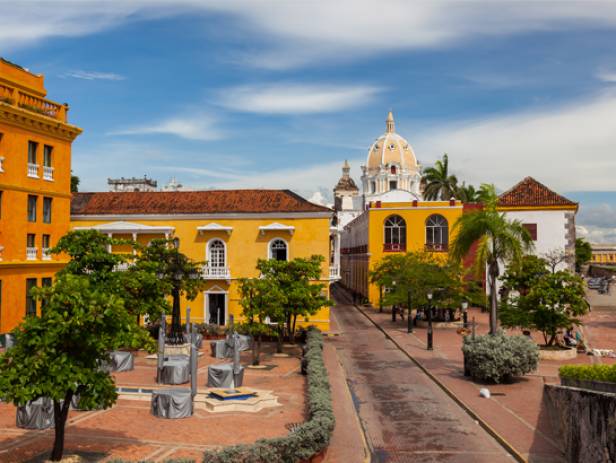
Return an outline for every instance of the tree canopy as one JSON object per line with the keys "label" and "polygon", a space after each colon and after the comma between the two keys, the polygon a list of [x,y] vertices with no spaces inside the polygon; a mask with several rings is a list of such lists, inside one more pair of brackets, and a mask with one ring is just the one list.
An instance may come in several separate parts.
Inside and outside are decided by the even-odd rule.
{"label": "tree canopy", "polygon": [[426,184],[423,195],[426,200],[448,200],[451,198],[456,196],[457,188],[457,177],[449,173],[449,167],[448,156],[445,152],[441,160],[437,160],[434,166],[426,168],[424,172],[424,177]]}
{"label": "tree canopy", "polygon": [[581,271],[581,267],[586,264],[591,260],[592,254],[592,248],[590,244],[583,238],[577,238],[575,244],[575,263],[576,271],[579,272]]}

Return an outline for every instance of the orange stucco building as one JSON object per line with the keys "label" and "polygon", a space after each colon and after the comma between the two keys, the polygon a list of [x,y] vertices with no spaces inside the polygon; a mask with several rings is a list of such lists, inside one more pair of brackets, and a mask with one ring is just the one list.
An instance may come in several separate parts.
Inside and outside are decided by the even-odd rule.
{"label": "orange stucco building", "polygon": [[4,333],[15,327],[27,313],[39,313],[40,307],[27,295],[30,287],[50,284],[54,274],[63,264],[62,260],[47,253],[47,249],[55,245],[58,239],[68,231],[70,222],[71,143],[81,133],[81,129],[67,122],[68,106],[47,100],[43,76],[34,74],[0,58],[0,333]]}

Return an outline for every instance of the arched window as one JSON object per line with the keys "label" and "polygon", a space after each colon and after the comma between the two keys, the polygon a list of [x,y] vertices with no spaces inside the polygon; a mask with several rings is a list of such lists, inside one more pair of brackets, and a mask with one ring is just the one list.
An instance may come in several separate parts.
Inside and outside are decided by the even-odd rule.
{"label": "arched window", "polygon": [[446,251],[448,247],[448,221],[441,215],[436,214],[429,216],[426,222],[426,249],[432,251]]}
{"label": "arched window", "polygon": [[269,249],[269,255],[270,259],[279,260],[283,261],[287,260],[287,244],[284,240],[280,239],[275,239],[270,242]]}
{"label": "arched window", "polygon": [[385,220],[384,225],[385,238],[384,241],[384,251],[406,251],[406,223],[403,218],[397,215],[392,215]]}
{"label": "arched window", "polygon": [[225,245],[221,240],[216,239],[209,243],[208,250],[207,263],[209,267],[223,268],[226,266]]}

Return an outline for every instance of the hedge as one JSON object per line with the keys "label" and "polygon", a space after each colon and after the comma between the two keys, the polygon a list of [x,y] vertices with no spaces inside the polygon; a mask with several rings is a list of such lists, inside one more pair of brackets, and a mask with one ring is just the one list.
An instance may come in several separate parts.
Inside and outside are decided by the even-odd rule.
{"label": "hedge", "polygon": [[611,365],[565,365],[559,368],[559,374],[561,378],[568,378],[577,380],[598,381],[616,383],[616,364]]}
{"label": "hedge", "polygon": [[225,448],[219,451],[206,451],[203,458],[203,463],[294,463],[307,460],[321,452],[328,446],[335,424],[335,420],[332,407],[329,381],[322,354],[323,338],[319,330],[311,326],[307,334],[307,341],[304,358],[306,363],[308,390],[308,409],[309,419],[285,437],[266,439],[261,439],[250,445],[236,445]]}

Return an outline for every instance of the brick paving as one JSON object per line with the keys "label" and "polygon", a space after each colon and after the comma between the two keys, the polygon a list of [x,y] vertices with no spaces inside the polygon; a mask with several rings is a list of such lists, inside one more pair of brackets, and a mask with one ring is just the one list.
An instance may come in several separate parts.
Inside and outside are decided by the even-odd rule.
{"label": "brick paving", "polygon": [[[477,384],[463,376],[463,358],[461,350],[462,339],[453,328],[435,328],[434,333],[434,348],[432,352],[426,350],[426,329],[416,327],[411,335],[406,332],[406,320],[392,323],[390,311],[381,312],[369,307],[360,307],[361,311],[371,320],[377,324],[411,356],[432,374],[518,451],[528,461],[540,463],[554,463],[563,461],[559,439],[553,432],[550,420],[543,404],[543,384],[558,382],[558,368],[564,364],[614,363],[615,359],[594,357],[578,353],[577,359],[566,361],[541,361],[538,370],[518,380],[514,384],[486,385],[492,393],[491,399],[480,398],[478,393],[483,384]],[[604,298],[599,300],[591,294],[589,299],[594,308],[584,319],[583,333],[592,347],[616,350],[616,305]],[[488,314],[476,309],[470,309],[469,321],[474,317],[477,323],[477,334],[488,333]],[[342,310],[348,311],[348,307],[340,306],[335,309],[335,316],[340,316]],[[536,333],[532,334],[538,342],[542,342],[542,337]]]}
{"label": "brick paving", "polygon": [[[340,335],[328,340],[337,350],[348,379],[371,452],[372,462],[489,462],[493,463],[513,461],[503,448],[424,373],[353,306],[339,303],[332,312],[337,322]],[[340,292],[336,295],[340,300]]]}

